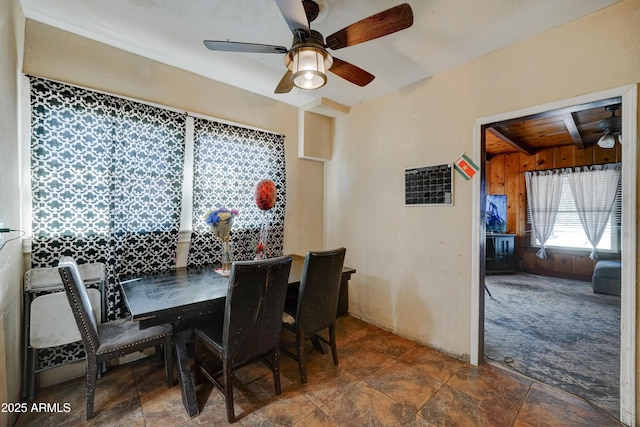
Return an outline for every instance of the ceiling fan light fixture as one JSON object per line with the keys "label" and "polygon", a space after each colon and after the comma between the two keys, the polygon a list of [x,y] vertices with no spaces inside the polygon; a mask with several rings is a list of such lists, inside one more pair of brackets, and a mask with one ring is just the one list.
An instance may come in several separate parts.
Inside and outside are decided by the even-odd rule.
{"label": "ceiling fan light fixture", "polygon": [[332,66],[333,62],[331,55],[326,52],[326,50],[320,49],[313,46],[306,46],[295,50],[286,56],[291,59],[287,62],[287,66],[292,72],[291,80],[294,85],[300,89],[311,90],[318,89],[325,85],[327,80],[326,71]]}
{"label": "ceiling fan light fixture", "polygon": [[607,149],[613,148],[615,145],[616,139],[612,134],[608,133],[604,135],[598,140],[597,145],[602,148]]}

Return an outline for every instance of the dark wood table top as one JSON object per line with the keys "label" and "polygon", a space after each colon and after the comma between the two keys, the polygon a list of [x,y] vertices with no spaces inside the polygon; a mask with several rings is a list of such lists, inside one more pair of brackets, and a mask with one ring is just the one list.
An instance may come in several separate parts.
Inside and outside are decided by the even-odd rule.
{"label": "dark wood table top", "polygon": [[[122,291],[133,321],[140,321],[142,327],[200,316],[206,314],[214,307],[216,302],[226,298],[229,278],[216,273],[211,265],[206,267],[190,268],[182,267],[171,271],[149,275],[121,282]],[[298,286],[300,281],[304,264],[304,257],[299,255],[292,255],[292,264],[289,279],[289,286]],[[356,271],[352,268],[344,267],[343,274],[349,277]]]}
{"label": "dark wood table top", "polygon": [[208,301],[226,297],[229,279],[215,272],[212,267],[192,268],[184,268],[146,276],[121,282],[124,297],[128,306],[133,320],[138,321],[155,317],[164,314],[178,307],[187,308],[191,305],[195,308]]}

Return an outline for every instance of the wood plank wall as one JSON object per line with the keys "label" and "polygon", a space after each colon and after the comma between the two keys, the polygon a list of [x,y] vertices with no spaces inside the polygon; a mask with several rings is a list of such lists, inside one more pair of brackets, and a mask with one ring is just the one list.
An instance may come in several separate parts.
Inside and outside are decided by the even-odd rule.
{"label": "wood plank wall", "polygon": [[[507,194],[507,233],[516,234],[515,251],[516,269],[534,274],[572,278],[590,281],[595,263],[588,258],[589,251],[576,251],[547,248],[548,259],[541,259],[535,256],[537,249],[528,246],[531,234],[526,225],[526,192],[524,176],[525,171],[550,169],[617,162],[621,161],[621,145],[617,143],[615,149],[605,149],[595,146],[580,150],[574,145],[545,149],[531,156],[520,153],[496,155],[486,162],[486,194]],[[599,254],[600,259],[608,259],[607,254]]]}

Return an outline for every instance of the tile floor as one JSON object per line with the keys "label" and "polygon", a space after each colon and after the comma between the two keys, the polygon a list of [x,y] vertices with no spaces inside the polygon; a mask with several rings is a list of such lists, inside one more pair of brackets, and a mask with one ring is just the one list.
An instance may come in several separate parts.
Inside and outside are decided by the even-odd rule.
{"label": "tile floor", "polygon": [[[618,421],[582,399],[489,364],[475,367],[426,347],[414,343],[347,315],[339,319],[337,326],[340,365],[334,367],[330,353],[323,355],[313,351],[309,344],[308,370],[309,380],[305,386],[300,384],[296,363],[284,355],[282,359],[282,395],[275,395],[270,371],[259,362],[242,368],[237,374],[235,401],[238,426],[523,426],[619,426]],[[109,426],[227,426],[224,401],[220,393],[206,382],[198,386],[197,391],[201,411],[199,416],[189,419],[182,405],[180,387],[167,388],[161,362],[149,358],[111,369],[97,384],[94,419],[85,423],[84,379],[77,379],[40,390],[34,401],[68,404],[70,412],[28,412],[18,418],[17,426],[69,426],[84,425]]]}

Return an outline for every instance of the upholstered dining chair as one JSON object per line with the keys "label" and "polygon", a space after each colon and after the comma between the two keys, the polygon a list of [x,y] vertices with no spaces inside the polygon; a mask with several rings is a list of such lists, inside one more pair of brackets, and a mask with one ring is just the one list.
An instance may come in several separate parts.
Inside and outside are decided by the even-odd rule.
{"label": "upholstered dining chair", "polygon": [[[280,375],[279,342],[281,331],[281,322],[292,260],[289,255],[263,260],[234,262],[231,270],[223,318],[208,323],[195,329],[195,379],[198,384],[203,375],[217,387],[225,397],[228,423],[236,422],[233,395],[233,370],[260,358],[272,371],[276,395],[281,393]],[[215,357],[213,369],[206,367],[206,350]]]}
{"label": "upholstered dining chair", "polygon": [[100,324],[97,323],[91,301],[79,272],[78,266],[72,257],[63,257],[58,263],[58,270],[86,351],[86,420],[92,419],[93,415],[95,388],[99,365],[103,362],[152,347],[164,345],[165,367],[168,387],[173,387],[172,350],[172,343],[173,327],[169,324],[140,329],[138,325],[127,319],[121,319]]}
{"label": "upholstered dining chair", "polygon": [[[281,351],[298,362],[301,382],[306,384],[307,378],[304,349],[305,341],[311,339],[317,342],[321,341],[330,345],[334,364],[338,366],[338,358],[335,331],[335,325],[343,265],[346,252],[345,248],[324,251],[313,251],[307,252],[303,268],[297,301],[287,302],[283,316],[283,327],[295,333],[296,337],[295,342],[284,346]],[[321,330],[328,329],[329,340],[318,334]],[[294,344],[296,348],[295,354],[287,348]]]}

